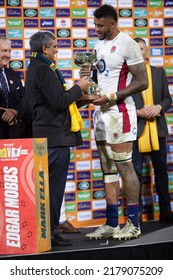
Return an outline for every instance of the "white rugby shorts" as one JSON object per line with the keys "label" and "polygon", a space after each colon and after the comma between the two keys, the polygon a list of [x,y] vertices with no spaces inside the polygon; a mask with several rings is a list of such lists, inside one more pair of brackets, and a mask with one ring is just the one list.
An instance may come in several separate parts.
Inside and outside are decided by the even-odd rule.
{"label": "white rugby shorts", "polygon": [[101,111],[100,109],[96,109],[93,116],[94,127],[95,137],[96,141],[101,141],[105,140],[110,144],[118,144],[130,141],[132,141],[136,140],[137,136],[137,122],[136,109],[128,111],[120,112],[114,109],[109,109],[105,111]]}

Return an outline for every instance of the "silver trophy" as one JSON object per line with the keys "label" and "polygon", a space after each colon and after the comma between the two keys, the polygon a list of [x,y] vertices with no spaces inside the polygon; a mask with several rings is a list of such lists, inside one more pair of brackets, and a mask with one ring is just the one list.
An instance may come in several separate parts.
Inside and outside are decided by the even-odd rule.
{"label": "silver trophy", "polygon": [[[91,69],[93,65],[93,63],[97,61],[97,59],[96,52],[94,51],[92,52],[74,52],[73,55],[73,59],[75,64],[80,67],[85,67],[86,71],[91,71]],[[93,81],[91,77],[89,77],[88,84],[88,89],[82,97],[81,99],[84,100],[94,100],[94,99],[99,97],[96,90],[98,87],[98,85]]]}

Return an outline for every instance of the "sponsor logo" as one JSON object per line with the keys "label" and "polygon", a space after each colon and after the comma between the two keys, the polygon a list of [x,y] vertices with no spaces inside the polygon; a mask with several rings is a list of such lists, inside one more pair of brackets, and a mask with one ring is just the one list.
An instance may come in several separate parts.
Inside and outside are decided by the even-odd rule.
{"label": "sponsor logo", "polygon": [[163,44],[163,39],[161,38],[151,38],[150,41],[150,46],[162,46]]}
{"label": "sponsor logo", "polygon": [[88,130],[85,130],[81,131],[81,132],[83,140],[84,139],[89,139],[90,135],[90,132]]}
{"label": "sponsor logo", "polygon": [[135,19],[135,21],[134,22],[136,27],[143,27],[147,26],[147,20],[145,19]]}
{"label": "sponsor logo", "polygon": [[12,61],[14,59],[20,59],[18,60],[23,59],[23,50],[19,49],[21,50],[17,49],[12,49],[11,52],[11,57]]}
{"label": "sponsor logo", "polygon": [[146,28],[138,28],[140,29],[135,28],[134,33],[135,33],[135,37],[148,37],[148,29]]}
{"label": "sponsor logo", "polygon": [[90,128],[90,121],[88,120],[83,120],[84,124],[84,128],[87,129],[85,128]]}
{"label": "sponsor logo", "polygon": [[173,5],[173,1],[168,1],[170,0],[166,1],[168,0],[164,0],[165,3],[164,4],[165,7],[170,7],[168,6],[172,7]]}
{"label": "sponsor logo", "polygon": [[13,40],[12,38],[11,43],[11,47],[14,48],[22,48],[23,46],[23,41],[21,40]]}
{"label": "sponsor logo", "polygon": [[0,36],[6,36],[6,30],[2,29],[0,29]]}
{"label": "sponsor logo", "polygon": [[77,172],[77,180],[89,180],[91,178],[90,173],[90,171],[85,171],[87,172]]}
{"label": "sponsor logo", "polygon": [[[168,144],[167,147],[167,151],[169,152],[173,152],[173,144]],[[172,175],[173,177],[173,174]]]}
{"label": "sponsor logo", "polygon": [[165,45],[170,46],[172,46],[173,44],[173,38],[165,38]]}
{"label": "sponsor logo", "polygon": [[70,30],[68,29],[58,29],[57,32],[57,37],[63,37],[61,38],[70,37]]}
{"label": "sponsor logo", "polygon": [[74,170],[75,168],[74,162],[70,162],[69,164],[69,168],[67,169],[71,170]]}
{"label": "sponsor logo", "polygon": [[75,193],[65,193],[65,201],[75,201]]}
{"label": "sponsor logo", "polygon": [[133,26],[133,22],[131,18],[119,18],[119,26],[122,27],[132,27]]}
{"label": "sponsor logo", "polygon": [[150,28],[150,36],[162,36],[163,35],[163,31],[162,28],[158,28],[156,29]]}
{"label": "sponsor logo", "polygon": [[38,20],[36,19],[24,19],[24,27],[38,27]]}
{"label": "sponsor logo", "polygon": [[147,7],[147,0],[134,0],[134,7]]}
{"label": "sponsor logo", "polygon": [[167,26],[173,26],[173,19],[171,18],[167,18],[165,19],[164,20],[164,25]]}
{"label": "sponsor logo", "polygon": [[7,6],[11,6],[15,7],[16,6],[20,6],[21,4],[20,0],[7,0]]}
{"label": "sponsor logo", "polygon": [[93,218],[96,219],[106,218],[106,210],[99,210],[97,211],[93,211]]}
{"label": "sponsor logo", "polygon": [[78,204],[78,208],[79,212],[81,210],[87,210],[91,209],[91,202],[79,202]]}
{"label": "sponsor logo", "polygon": [[44,18],[47,17],[45,18],[54,17],[54,9],[52,8],[48,8],[50,9],[46,8],[48,9],[42,8],[40,10],[40,18]]}
{"label": "sponsor logo", "polygon": [[99,200],[95,200],[93,201],[93,205],[92,205],[94,210],[99,209],[105,209],[106,207],[106,200],[105,199],[101,199]]}
{"label": "sponsor logo", "polygon": [[148,11],[145,9],[134,9],[134,17],[138,17],[136,18],[141,17],[143,17],[144,18],[148,16]]}
{"label": "sponsor logo", "polygon": [[91,192],[87,191],[89,192],[78,192],[77,195],[79,201],[82,200],[90,200],[91,198]]}
{"label": "sponsor logo", "polygon": [[66,68],[64,69],[68,68],[72,68],[72,61],[70,60],[60,60],[59,58],[58,63],[58,68],[62,68],[60,69]]}
{"label": "sponsor logo", "polygon": [[86,19],[72,19],[72,26],[75,27],[86,27]]}
{"label": "sponsor logo", "polygon": [[[83,144],[82,145],[77,147],[78,150],[85,149],[89,149],[90,147],[90,141],[83,141]],[[85,122],[84,121],[84,123],[85,123]],[[85,128],[86,128],[86,127],[85,126]]]}
{"label": "sponsor logo", "polygon": [[10,17],[21,17],[22,15],[21,9],[17,8],[7,8],[7,16]]}
{"label": "sponsor logo", "polygon": [[22,27],[22,20],[20,19],[8,19],[7,23],[8,25],[8,27]]}
{"label": "sponsor logo", "polygon": [[162,7],[162,0],[158,1],[160,0],[155,1],[157,0],[150,0],[149,3],[149,7],[153,7],[151,8],[158,7],[156,8],[161,7]]}
{"label": "sponsor logo", "polygon": [[94,170],[96,171],[92,171],[92,178],[95,179],[101,179],[103,176],[103,174],[101,170]]}
{"label": "sponsor logo", "polygon": [[25,58],[30,58],[31,54],[31,51],[29,50],[25,50]]}
{"label": "sponsor logo", "polygon": [[27,17],[37,17],[38,15],[38,10],[36,9],[24,9],[24,16]]}
{"label": "sponsor logo", "polygon": [[62,70],[61,72],[64,78],[72,78],[72,70]]}
{"label": "sponsor logo", "polygon": [[98,39],[90,39],[89,38],[88,43],[89,48],[93,50],[93,49],[97,43],[98,41]]}
{"label": "sponsor logo", "polygon": [[[173,142],[173,135],[168,135],[167,139],[167,143],[169,143]],[[173,107],[172,106],[172,108],[173,108]]]}
{"label": "sponsor logo", "polygon": [[80,17],[78,18],[85,17],[86,17],[86,9],[78,8],[76,9],[72,9],[72,16],[73,18],[76,17],[74,18]]}
{"label": "sponsor logo", "polygon": [[86,160],[86,159],[90,158],[90,153],[88,153],[81,151],[76,151],[75,155],[76,159],[82,160]]}
{"label": "sponsor logo", "polygon": [[173,154],[168,154],[167,159],[168,162],[173,162]]}
{"label": "sponsor logo", "polygon": [[88,0],[88,7],[100,7],[101,5],[101,0]]}
{"label": "sponsor logo", "polygon": [[58,39],[57,42],[58,47],[61,48],[70,48],[71,46],[71,40],[69,39],[64,40]]}
{"label": "sponsor logo", "polygon": [[97,180],[99,181],[96,180],[92,182],[92,188],[95,189],[100,189],[98,188],[103,189],[104,188],[104,184],[103,180]]}
{"label": "sponsor logo", "polygon": [[70,15],[70,9],[56,9],[56,16],[59,17],[69,17]]}
{"label": "sponsor logo", "polygon": [[89,118],[89,114],[88,110],[81,110],[80,113],[83,119],[84,118]]}
{"label": "sponsor logo", "polygon": [[92,160],[92,169],[101,169],[100,160],[98,159],[99,160],[96,159],[94,160]]}
{"label": "sponsor logo", "polygon": [[98,37],[98,36],[95,29],[88,29],[88,37]]}
{"label": "sponsor logo", "polygon": [[83,212],[78,212],[77,215],[77,221],[83,221],[92,220],[92,215],[91,211],[87,211]]}
{"label": "sponsor logo", "polygon": [[[168,84],[173,84],[173,76],[168,76],[167,78]],[[168,111],[169,113],[169,110]]]}
{"label": "sponsor logo", "polygon": [[86,40],[76,39],[78,40],[73,40],[73,46],[79,48],[86,47]]}
{"label": "sponsor logo", "polygon": [[56,27],[59,27],[62,28],[60,27],[65,28],[70,28],[71,25],[70,20],[69,18],[57,18],[56,21]]}
{"label": "sponsor logo", "polygon": [[173,55],[173,48],[169,47],[171,48],[166,47],[165,50],[165,55]]}
{"label": "sponsor logo", "polygon": [[54,5],[54,0],[40,0],[40,7],[53,7]]}
{"label": "sponsor logo", "polygon": [[76,170],[89,170],[91,167],[91,162],[89,161],[79,161],[77,162],[76,163]]}
{"label": "sponsor logo", "polygon": [[75,203],[65,203],[65,212],[72,212],[76,211],[76,207]]}
{"label": "sponsor logo", "polygon": [[[165,67],[165,69],[166,75],[173,75],[173,66],[169,66]],[[171,118],[170,117],[170,116],[167,115],[167,117]],[[173,117],[172,116],[172,118],[173,118]]]}
{"label": "sponsor logo", "polygon": [[132,10],[130,9],[120,9],[119,12],[119,16],[122,17],[131,17],[132,15]]}
{"label": "sponsor logo", "polygon": [[161,57],[150,57],[150,64],[154,66],[163,66],[163,57],[159,56]]}
{"label": "sponsor logo", "polygon": [[78,190],[85,190],[90,189],[90,182],[88,181],[89,182],[85,181],[87,182],[79,182],[78,185]]}
{"label": "sponsor logo", "polygon": [[153,56],[161,56],[163,53],[163,49],[161,48],[150,48],[150,55]]}
{"label": "sponsor logo", "polygon": [[46,20],[41,19],[40,22],[41,27],[54,27],[54,20],[52,19],[47,20],[45,19]]}
{"label": "sponsor logo", "polygon": [[105,193],[102,189],[102,191],[100,190],[98,191],[94,191],[93,194],[93,199],[100,199],[105,197]]}
{"label": "sponsor logo", "polygon": [[151,26],[156,27],[162,27],[163,25],[163,19],[155,18],[153,19],[149,19],[149,26],[150,26],[153,27]]}
{"label": "sponsor logo", "polygon": [[67,180],[72,180],[70,181],[75,180],[75,176],[74,172],[70,172],[72,173],[68,173],[67,178]]}
{"label": "sponsor logo", "polygon": [[22,69],[23,67],[23,61],[10,61],[10,67],[13,69]]}
{"label": "sponsor logo", "polygon": [[68,181],[70,182],[66,182],[65,191],[66,193],[70,193],[76,191],[76,183],[73,181]]}
{"label": "sponsor logo", "polygon": [[99,154],[98,150],[94,150],[96,151],[92,151],[92,157],[93,159],[98,158],[99,158]]}

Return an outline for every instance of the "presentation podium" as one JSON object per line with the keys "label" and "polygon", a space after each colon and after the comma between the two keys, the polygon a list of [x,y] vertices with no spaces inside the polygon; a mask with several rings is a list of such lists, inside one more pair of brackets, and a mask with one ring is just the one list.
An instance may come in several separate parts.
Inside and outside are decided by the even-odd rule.
{"label": "presentation podium", "polygon": [[29,254],[47,251],[51,249],[51,241],[49,201],[49,184],[48,165],[47,142],[47,138],[34,138],[32,139],[18,139],[0,140],[0,254]]}

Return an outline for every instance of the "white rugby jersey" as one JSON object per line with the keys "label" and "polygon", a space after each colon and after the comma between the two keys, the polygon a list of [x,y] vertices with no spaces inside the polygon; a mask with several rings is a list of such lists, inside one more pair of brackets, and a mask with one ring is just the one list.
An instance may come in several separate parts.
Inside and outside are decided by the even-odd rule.
{"label": "white rugby jersey", "polygon": [[123,32],[121,32],[112,40],[101,40],[96,44],[95,49],[97,53],[97,61],[96,66],[98,71],[97,73],[98,81],[98,85],[103,91],[107,93],[116,92],[126,87],[130,84],[132,76],[128,70],[128,66],[140,63],[144,61],[142,56],[141,51],[137,43],[129,36]]}

